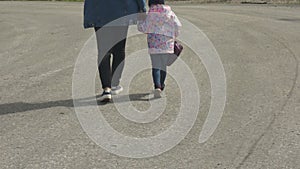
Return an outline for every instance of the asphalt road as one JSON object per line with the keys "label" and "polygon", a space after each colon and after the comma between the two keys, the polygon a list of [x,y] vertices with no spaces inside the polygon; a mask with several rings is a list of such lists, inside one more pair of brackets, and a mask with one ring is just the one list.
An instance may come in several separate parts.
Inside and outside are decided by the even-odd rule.
{"label": "asphalt road", "polygon": [[[300,58],[300,7],[282,7],[250,5],[241,6],[235,5],[177,5],[172,7],[178,16],[186,19],[195,25],[205,33],[214,45],[220,56],[224,67],[227,81],[227,99],[223,117],[213,136],[206,143],[198,144],[199,133],[207,115],[210,102],[210,86],[208,73],[202,63],[189,48],[185,48],[182,58],[189,66],[198,81],[201,103],[199,113],[194,126],[184,140],[174,148],[158,156],[142,159],[135,159],[117,156],[96,145],[84,132],[75,114],[72,97],[72,76],[75,62],[83,45],[93,33],[92,29],[84,30],[82,26],[82,3],[28,2],[4,2],[0,1],[0,56],[1,60],[0,77],[0,168],[26,168],[30,169],[55,168],[178,168],[229,169],[233,168],[254,169],[266,168],[275,169],[298,169],[300,165],[300,92],[299,64]],[[109,123],[118,131],[126,135],[140,137],[147,137],[155,135],[167,129],[175,120],[180,99],[180,91],[174,80],[168,76],[167,100],[167,108],[160,118],[149,124],[138,124],[125,119],[120,115],[113,104],[102,105],[98,106]],[[144,71],[137,75],[130,86],[132,105],[141,110],[149,109],[149,102],[137,99],[142,93],[149,92],[152,86],[150,71]],[[127,54],[145,47],[144,37],[130,37],[127,44]],[[100,94],[100,89],[96,87],[96,94]],[[97,78],[96,86],[100,86]],[[180,90],[195,90],[188,88]]]}

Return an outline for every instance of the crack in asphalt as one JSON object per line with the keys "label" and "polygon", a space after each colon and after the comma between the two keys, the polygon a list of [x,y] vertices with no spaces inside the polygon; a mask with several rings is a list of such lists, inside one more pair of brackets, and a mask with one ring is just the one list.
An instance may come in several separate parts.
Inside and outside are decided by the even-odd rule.
{"label": "crack in asphalt", "polygon": [[288,93],[287,98],[280,109],[279,113],[274,113],[272,118],[269,124],[265,130],[259,137],[252,145],[249,150],[247,154],[239,164],[236,168],[237,169],[241,169],[241,168],[247,160],[254,152],[258,144],[269,130],[270,130],[276,119],[284,109],[294,92],[294,91],[298,77],[299,66],[299,62],[296,56],[296,55],[285,43],[278,39],[272,37],[266,33],[264,32],[262,32],[262,33],[271,38],[272,38],[279,43],[289,51],[292,55],[292,56],[296,63],[295,74],[295,78],[293,79],[293,83],[291,88],[289,92]]}

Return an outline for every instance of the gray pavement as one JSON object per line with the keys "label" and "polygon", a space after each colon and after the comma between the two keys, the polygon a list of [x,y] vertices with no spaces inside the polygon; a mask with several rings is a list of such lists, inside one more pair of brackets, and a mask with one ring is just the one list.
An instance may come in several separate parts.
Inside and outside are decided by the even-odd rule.
{"label": "gray pavement", "polygon": [[[300,169],[300,85],[299,71],[300,49],[300,7],[281,7],[250,5],[241,6],[235,5],[174,5],[173,8],[177,15],[188,20],[204,31],[216,48],[222,60],[227,80],[227,97],[225,111],[219,126],[211,138],[203,144],[198,143],[199,133],[207,115],[210,102],[210,85],[208,75],[202,63],[187,46],[181,57],[190,67],[198,82],[201,101],[198,117],[194,126],[182,142],[172,149],[158,156],[142,159],[133,159],[114,155],[95,144],[84,132],[75,114],[72,97],[72,75],[75,62],[83,45],[93,33],[92,29],[84,30],[82,26],[83,3],[33,2],[1,2],[0,1],[0,79],[0,168],[24,168],[29,169],[56,168],[178,168],[229,169],[233,168],[254,169],[268,168],[273,169]],[[120,115],[113,104],[99,105],[99,108],[108,122],[118,131],[126,135],[140,137],[154,136],[168,128],[176,118],[180,96],[179,88],[172,77],[168,77],[167,108],[160,118],[149,124],[138,124],[125,119]],[[132,105],[141,110],[149,109],[149,103],[135,98],[141,94],[149,92],[152,86],[150,71],[144,71],[137,75],[130,86]],[[130,37],[127,44],[127,54],[145,48],[144,36]],[[100,94],[100,89],[96,87],[96,93]],[[96,86],[100,86],[97,76]]]}

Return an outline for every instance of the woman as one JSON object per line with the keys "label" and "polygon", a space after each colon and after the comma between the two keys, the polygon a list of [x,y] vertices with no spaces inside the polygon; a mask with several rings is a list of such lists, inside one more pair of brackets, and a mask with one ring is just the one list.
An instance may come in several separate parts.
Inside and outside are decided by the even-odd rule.
{"label": "woman", "polygon": [[[125,51],[126,37],[128,29],[129,21],[125,19],[120,25],[104,26],[114,20],[124,17],[124,16],[146,11],[145,4],[145,0],[85,0],[84,5],[84,28],[94,28],[96,34],[98,53],[98,69],[102,86],[103,92],[100,98],[100,101],[105,102],[111,101],[111,95],[120,93],[124,89],[119,85],[120,81],[122,72],[124,67]],[[111,54],[113,56],[113,60],[111,64]],[[122,40],[118,38],[123,37]]]}

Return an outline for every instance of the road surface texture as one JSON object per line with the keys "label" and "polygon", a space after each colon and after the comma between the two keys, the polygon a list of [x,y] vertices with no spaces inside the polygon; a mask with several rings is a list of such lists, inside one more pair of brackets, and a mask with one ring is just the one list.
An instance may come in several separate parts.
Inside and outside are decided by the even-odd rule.
{"label": "road surface texture", "polygon": [[[84,44],[93,33],[93,29],[84,30],[82,26],[83,3],[35,2],[1,2],[0,4],[0,66],[0,91],[0,168],[24,168],[28,169],[55,168],[70,168],[74,169],[95,168],[149,168],[236,169],[300,169],[300,91],[299,65],[300,57],[300,8],[251,5],[176,5],[172,6],[177,15],[193,23],[209,37],[219,54],[225,70],[227,82],[227,99],[223,117],[212,137],[205,143],[198,143],[199,134],[208,112],[210,101],[210,86],[208,73],[202,63],[187,46],[181,57],[189,66],[195,76],[198,83],[201,100],[198,117],[194,126],[184,140],[174,148],[158,156],[142,159],[135,159],[117,156],[101,148],[88,137],[81,127],[74,110],[72,96],[72,76],[76,59]],[[165,130],[176,120],[178,105],[180,101],[180,91],[173,78],[169,77],[166,92],[168,99],[168,107],[160,118],[149,124],[134,123],[122,117],[112,104],[98,105],[104,116],[114,129],[128,136],[145,137],[153,136]],[[132,105],[138,109],[146,110],[150,103],[137,99],[152,88],[150,70],[138,73],[130,86]],[[146,47],[144,36],[129,37],[127,44],[127,54]],[[101,93],[98,76],[96,82],[96,94]],[[194,90],[189,87],[181,90]]]}

